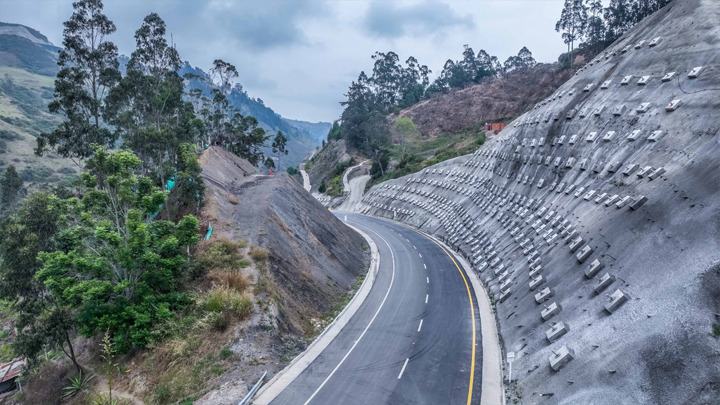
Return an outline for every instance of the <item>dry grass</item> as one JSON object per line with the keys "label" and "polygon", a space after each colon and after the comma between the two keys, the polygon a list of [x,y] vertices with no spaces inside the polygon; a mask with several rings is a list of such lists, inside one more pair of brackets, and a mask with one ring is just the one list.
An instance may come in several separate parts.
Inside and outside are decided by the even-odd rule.
{"label": "dry grass", "polygon": [[234,205],[238,205],[239,204],[239,200],[236,196],[228,194],[227,197],[228,202],[229,202]]}
{"label": "dry grass", "polygon": [[248,282],[246,277],[238,271],[218,270],[213,270],[208,274],[208,278],[212,281],[214,285],[232,289],[238,292],[244,292],[248,286]]}
{"label": "dry grass", "polygon": [[217,269],[230,270],[239,270],[247,267],[252,264],[247,260],[241,250],[247,247],[247,242],[243,240],[234,241],[229,239],[219,239],[212,241],[202,243],[198,250],[195,265],[198,270],[198,273],[202,273]]}
{"label": "dry grass", "polygon": [[250,256],[256,263],[259,262],[264,262],[268,260],[269,255],[267,250],[261,248],[256,246],[252,246],[248,252]]}

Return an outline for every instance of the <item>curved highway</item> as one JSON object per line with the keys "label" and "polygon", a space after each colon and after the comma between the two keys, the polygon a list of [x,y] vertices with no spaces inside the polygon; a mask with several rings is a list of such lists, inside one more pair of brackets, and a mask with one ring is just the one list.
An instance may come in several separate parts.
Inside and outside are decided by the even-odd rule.
{"label": "curved highway", "polygon": [[480,322],[475,294],[467,277],[448,252],[431,240],[412,230],[391,222],[356,214],[337,213],[341,218],[347,215],[348,223],[362,230],[374,240],[379,250],[380,262],[377,278],[368,296],[346,326],[315,360],[273,400],[270,404],[374,404],[480,404],[482,364]]}

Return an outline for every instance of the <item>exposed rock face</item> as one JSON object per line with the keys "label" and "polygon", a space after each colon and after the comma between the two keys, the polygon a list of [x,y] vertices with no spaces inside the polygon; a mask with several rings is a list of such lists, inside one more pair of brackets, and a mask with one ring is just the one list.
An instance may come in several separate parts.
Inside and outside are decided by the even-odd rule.
{"label": "exposed rock face", "polygon": [[506,122],[518,116],[551,94],[574,73],[570,70],[558,71],[555,64],[539,64],[531,69],[513,74],[510,78],[499,78],[445,95],[421,102],[401,112],[400,116],[410,117],[424,138],[449,132],[455,133],[470,129],[477,124],[484,125],[485,122]]}
{"label": "exposed rock face", "polygon": [[212,147],[206,151],[200,159],[206,184],[206,201],[202,217],[213,224],[213,237],[242,238],[269,251],[269,269],[277,286],[275,292],[282,307],[280,311],[280,324],[283,331],[304,335],[312,330],[312,321],[328,313],[337,304],[340,294],[348,292],[359,275],[366,271],[369,260],[369,249],[365,249],[366,242],[361,236],[346,226],[284,172],[274,176],[257,175],[254,168],[244,160],[220,148]]}
{"label": "exposed rock face", "polygon": [[[713,336],[712,324],[720,324],[720,273],[720,137],[720,2],[713,0],[679,0],[645,19],[546,99],[480,148],[476,153],[439,164],[420,173],[377,185],[365,197],[361,212],[399,219],[447,240],[469,258],[494,297],[504,350],[516,352],[513,374],[522,403],[599,404],[714,403],[720,396],[720,340]],[[559,322],[566,331],[558,337]]]}

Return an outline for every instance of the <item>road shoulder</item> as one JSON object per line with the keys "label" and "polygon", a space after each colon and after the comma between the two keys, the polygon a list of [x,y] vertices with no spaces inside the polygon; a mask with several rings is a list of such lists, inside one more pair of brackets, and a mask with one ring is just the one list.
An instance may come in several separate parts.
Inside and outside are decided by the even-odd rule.
{"label": "road shoulder", "polygon": [[259,405],[269,404],[286,388],[320,355],[342,330],[354,315],[370,293],[375,281],[379,267],[379,254],[376,243],[366,234],[352,225],[346,224],[365,238],[371,248],[371,262],[364,281],[355,296],[335,319],[310,345],[306,350],[294,359],[280,372],[273,377],[258,393],[252,404]]}

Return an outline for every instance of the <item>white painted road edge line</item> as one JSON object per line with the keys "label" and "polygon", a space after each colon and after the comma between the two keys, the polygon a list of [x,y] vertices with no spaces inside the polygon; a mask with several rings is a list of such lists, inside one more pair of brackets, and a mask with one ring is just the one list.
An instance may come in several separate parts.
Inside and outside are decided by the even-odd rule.
{"label": "white painted road edge line", "polygon": [[270,403],[310,365],[335,338],[354,315],[367,297],[375,281],[379,267],[379,254],[376,243],[366,234],[354,226],[345,224],[361,235],[369,243],[371,250],[371,262],[365,279],[355,295],[342,311],[308,347],[304,352],[297,356],[281,371],[272,378],[257,394],[253,404],[258,405],[265,405]]}
{"label": "white painted road edge line", "polygon": [[399,376],[398,374],[398,379],[401,379],[402,375],[404,372],[409,360],[409,358],[407,358],[401,370]]}
{"label": "white painted road edge line", "polygon": [[393,286],[395,275],[395,261],[394,254],[390,245],[382,236],[372,230],[388,247],[391,254],[392,266],[392,273],[390,283],[385,295],[375,313],[363,331],[345,355],[336,366],[304,404],[305,405],[309,404],[312,400],[324,386],[344,362],[364,336],[376,318],[383,307]]}

